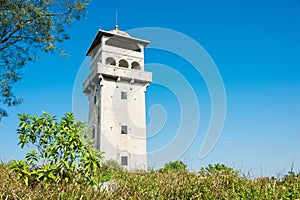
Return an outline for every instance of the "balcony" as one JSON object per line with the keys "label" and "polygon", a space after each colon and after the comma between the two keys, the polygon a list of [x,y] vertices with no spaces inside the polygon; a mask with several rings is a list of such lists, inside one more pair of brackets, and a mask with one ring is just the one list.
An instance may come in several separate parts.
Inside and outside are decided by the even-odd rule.
{"label": "balcony", "polygon": [[129,81],[134,80],[134,82],[149,83],[153,82],[152,81],[152,73],[143,71],[114,66],[106,65],[99,63],[98,64],[98,65],[94,67],[87,79],[84,82],[83,87],[84,93],[90,93],[89,88],[93,88],[94,86],[98,84],[99,78],[101,74],[103,77],[116,78],[116,79],[120,77],[121,80],[127,80]]}

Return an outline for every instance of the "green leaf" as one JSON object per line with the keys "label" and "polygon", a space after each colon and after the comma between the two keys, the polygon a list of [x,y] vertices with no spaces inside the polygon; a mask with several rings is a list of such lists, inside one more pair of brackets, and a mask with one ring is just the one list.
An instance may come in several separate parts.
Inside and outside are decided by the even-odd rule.
{"label": "green leaf", "polygon": [[[90,176],[94,177],[94,171],[101,168],[102,153],[92,147],[89,140],[84,136],[87,131],[85,128],[87,126],[81,122],[76,122],[72,113],[66,113],[62,118],[60,122],[56,122],[56,117],[50,115],[49,113],[43,112],[41,116],[26,116],[27,120],[26,124],[31,128],[29,132],[20,130],[19,140],[22,147],[26,144],[29,144],[36,147],[36,150],[29,151],[26,155],[25,158],[26,163],[16,162],[14,168],[20,178],[29,177],[34,180],[40,181],[44,181],[48,183],[65,181],[69,182],[80,181],[80,179],[85,179]],[[84,175],[79,178],[73,175],[79,173],[75,170],[80,170]]]}
{"label": "green leaf", "polygon": [[25,177],[24,180],[25,185],[29,186],[28,185],[28,177]]}

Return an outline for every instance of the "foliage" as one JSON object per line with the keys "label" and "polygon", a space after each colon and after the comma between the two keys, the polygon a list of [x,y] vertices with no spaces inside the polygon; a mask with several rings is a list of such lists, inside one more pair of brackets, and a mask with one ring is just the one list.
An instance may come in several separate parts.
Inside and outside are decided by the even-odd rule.
{"label": "foliage", "polygon": [[173,162],[169,162],[165,164],[163,168],[159,169],[159,172],[180,171],[186,171],[187,169],[186,163],[185,165],[182,161],[175,161]]}
{"label": "foliage", "polygon": [[2,117],[7,117],[8,115],[7,111],[1,108],[0,109],[0,122]]}
{"label": "foliage", "polygon": [[50,185],[46,185],[47,182],[43,181],[39,181],[33,186],[27,186],[17,178],[17,173],[9,173],[11,168],[6,164],[2,163],[0,166],[0,199],[30,199],[34,200],[47,199],[59,199],[63,200],[72,199],[105,199],[106,194],[98,191],[94,191],[92,187],[87,184],[83,183],[80,184],[76,183],[65,183],[60,182],[58,183],[54,183]]}
{"label": "foliage", "polygon": [[[20,71],[25,64],[29,61],[35,61],[39,52],[54,52],[58,50],[63,54],[62,49],[57,45],[65,40],[69,39],[69,35],[65,33],[66,26],[70,26],[73,20],[78,20],[85,15],[88,0],[0,0],[0,56],[0,104],[11,106],[17,105],[22,102],[22,99],[16,97],[12,91],[12,85],[22,78]],[[0,120],[4,113],[0,109]]]}
{"label": "foliage", "polygon": [[104,167],[108,169],[108,170],[117,171],[121,171],[123,168],[117,161],[110,159],[108,160],[104,163]]}
{"label": "foliage", "polygon": [[[16,173],[17,179],[23,180],[26,185],[32,185],[39,181],[43,181],[49,185],[50,183],[87,181],[85,182],[93,183],[94,178],[101,165],[102,154],[92,147],[87,136],[87,131],[85,128],[85,124],[81,122],[76,122],[72,113],[67,113],[62,117],[61,122],[57,122],[56,118],[45,112],[43,112],[41,117],[31,116],[26,113],[18,115],[20,122],[17,131],[19,135],[19,146],[20,144],[22,149],[25,146],[34,147],[34,150],[28,152],[25,157],[24,161],[13,161],[11,164],[12,171]],[[79,176],[75,174],[81,174]]]}
{"label": "foliage", "polygon": [[[16,173],[8,174],[8,168],[6,164],[0,164],[0,199],[226,199],[263,199],[267,200],[282,199],[300,199],[300,174],[287,175],[280,179],[266,177],[251,179],[239,175],[237,170],[221,165],[211,165],[201,169],[202,173],[192,173],[185,171],[173,171],[168,173],[152,172],[154,173],[140,172],[115,171],[110,174],[111,178],[117,182],[117,186],[111,193],[104,190],[95,189],[87,184],[83,183],[78,184],[68,183],[55,183],[46,188],[43,181],[38,183],[35,187],[29,187],[17,180]],[[99,179],[108,173],[109,169],[102,169],[98,174]],[[226,167],[220,170],[220,166]],[[214,169],[212,174],[211,171],[212,167]]]}
{"label": "foliage", "polygon": [[203,168],[200,169],[199,174],[204,175],[213,175],[224,172],[229,172],[235,174],[236,174],[240,173],[232,168],[228,167],[223,164],[220,164],[218,163],[214,165],[210,164],[207,167]]}

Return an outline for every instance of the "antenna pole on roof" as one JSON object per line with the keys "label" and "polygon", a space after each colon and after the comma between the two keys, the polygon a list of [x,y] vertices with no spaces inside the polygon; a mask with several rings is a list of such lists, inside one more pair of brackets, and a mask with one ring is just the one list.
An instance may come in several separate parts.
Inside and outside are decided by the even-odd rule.
{"label": "antenna pole on roof", "polygon": [[116,25],[118,25],[118,11],[116,9]]}

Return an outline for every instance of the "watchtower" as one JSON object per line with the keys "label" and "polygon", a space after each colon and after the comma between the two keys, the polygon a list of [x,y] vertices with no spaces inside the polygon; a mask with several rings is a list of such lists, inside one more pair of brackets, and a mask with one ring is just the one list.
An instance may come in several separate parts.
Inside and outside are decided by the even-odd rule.
{"label": "watchtower", "polygon": [[144,71],[144,49],[150,42],[132,37],[124,31],[119,30],[117,24],[114,30],[109,31],[99,30],[96,36],[86,54],[91,57],[90,74],[84,82],[83,87],[84,93],[88,96],[89,106],[89,127],[92,132],[92,138],[94,139],[96,148],[105,152],[105,160],[113,159],[117,161],[127,169],[147,169],[146,131],[145,92],[152,80],[152,73]]}

